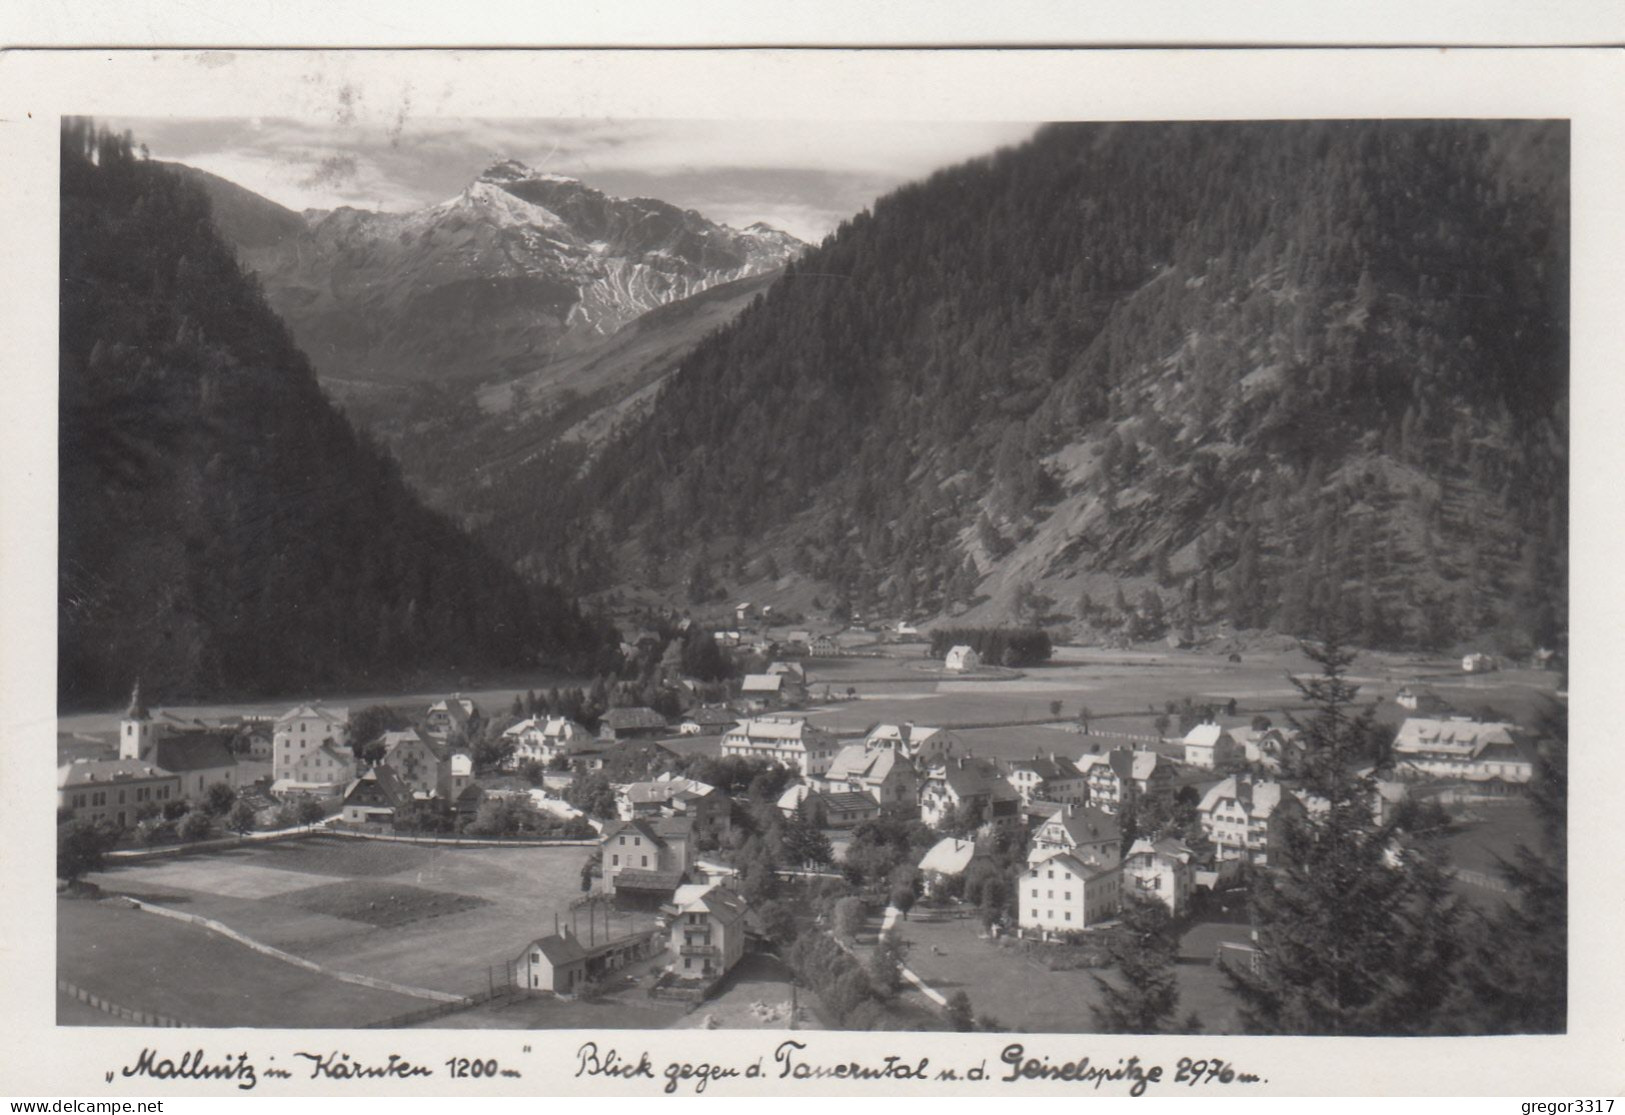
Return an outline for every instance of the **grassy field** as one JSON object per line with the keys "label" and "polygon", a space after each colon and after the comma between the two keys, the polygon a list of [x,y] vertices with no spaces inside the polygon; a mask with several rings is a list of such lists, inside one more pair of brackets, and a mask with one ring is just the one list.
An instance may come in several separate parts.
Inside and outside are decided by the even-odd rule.
{"label": "grassy field", "polygon": [[[456,994],[480,992],[529,941],[553,930],[555,913],[569,923],[568,903],[580,895],[580,869],[590,850],[571,847],[446,848],[317,837],[307,840],[118,867],[98,873],[93,880],[110,893],[124,893],[221,921],[249,937],[329,968]],[[650,915],[615,913],[611,924],[616,935],[650,925]]]}
{"label": "grassy field", "polygon": [[[425,1007],[425,1000],[348,984],[261,954],[203,928],[180,923],[112,901],[62,900],[57,902],[58,977],[120,1006],[163,1015],[198,1026],[309,1027],[353,1027]],[[69,999],[70,1008],[59,1013],[59,1025],[112,1025],[117,1021]]]}

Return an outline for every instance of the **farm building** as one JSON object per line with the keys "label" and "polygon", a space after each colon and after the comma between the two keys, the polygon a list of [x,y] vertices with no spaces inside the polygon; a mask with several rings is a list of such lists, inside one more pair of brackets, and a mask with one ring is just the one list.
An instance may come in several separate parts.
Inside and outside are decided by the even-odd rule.
{"label": "farm building", "polygon": [[947,837],[932,846],[921,859],[919,865],[926,896],[933,896],[942,892],[953,879],[962,877],[975,861],[988,859],[986,853],[980,851],[974,841]]}
{"label": "farm building", "polygon": [[959,645],[951,648],[945,658],[945,668],[950,671],[959,672],[973,671],[981,666],[981,658],[977,651],[968,645]]}

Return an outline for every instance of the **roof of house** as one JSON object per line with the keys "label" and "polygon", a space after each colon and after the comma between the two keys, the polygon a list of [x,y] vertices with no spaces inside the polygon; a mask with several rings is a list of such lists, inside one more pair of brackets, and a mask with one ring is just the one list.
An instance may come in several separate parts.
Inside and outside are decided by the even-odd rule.
{"label": "roof of house", "polygon": [[725,707],[719,706],[702,706],[690,710],[684,717],[685,722],[692,722],[702,726],[725,726],[737,723],[740,719],[735,713]]}
{"label": "roof of house", "polygon": [[1052,869],[1057,866],[1066,868],[1085,880],[1117,870],[1085,862],[1069,852],[1059,852],[1034,861],[1028,868],[1025,875],[1035,877],[1040,869]]}
{"label": "roof of house", "polygon": [[1478,722],[1460,718],[1445,719],[1412,717],[1404,721],[1395,737],[1394,750],[1400,753],[1450,751],[1474,759],[1488,746],[1514,744],[1512,725],[1499,722]]}
{"label": "roof of house", "polygon": [[175,775],[148,762],[122,759],[80,759],[58,767],[57,780],[58,788],[66,789],[89,785],[100,785],[112,782],[170,778]]}
{"label": "roof of house", "polygon": [[727,887],[706,883],[702,884],[686,884],[678,887],[672,903],[680,913],[705,911],[720,917],[725,921],[736,921],[744,916],[749,906],[742,897]]}
{"label": "roof of house", "polygon": [[845,791],[843,792],[819,792],[818,797],[830,811],[840,813],[863,812],[877,812],[880,804],[870,795],[861,792]]}
{"label": "roof of house", "polygon": [[751,674],[744,677],[741,688],[741,693],[765,693],[776,694],[782,691],[784,678],[783,674]]}
{"label": "roof of house", "polygon": [[920,871],[933,871],[947,875],[956,875],[965,870],[977,855],[977,849],[974,841],[948,837],[943,839],[929,849],[919,863]]}
{"label": "roof of house", "polygon": [[227,767],[236,767],[237,759],[229,747],[230,735],[225,733],[190,733],[186,735],[161,738],[155,743],[151,762],[159,768],[176,774]]}
{"label": "roof of house", "polygon": [[603,724],[616,731],[645,728],[664,728],[668,726],[666,718],[652,709],[645,707],[625,707],[609,709],[601,719]]}
{"label": "roof of house", "polygon": [[856,780],[875,783],[882,783],[896,770],[912,770],[901,759],[894,749],[882,747],[869,747],[862,743],[853,743],[841,746],[824,777],[831,783],[847,780]]}
{"label": "roof of house", "polygon": [[346,788],[342,799],[347,802],[362,785],[375,785],[393,808],[413,800],[414,796],[411,790],[389,766],[377,764],[354,780]]}
{"label": "roof of house", "polygon": [[961,756],[947,760],[944,764],[932,768],[929,778],[943,781],[955,796],[962,799],[986,794],[992,797],[1017,797],[1016,792],[992,761],[971,756]]}
{"label": "roof of house", "polygon": [[680,885],[683,874],[679,871],[654,871],[625,869],[614,875],[614,885],[616,889],[642,890],[662,892],[672,892]]}
{"label": "roof of house", "polygon": [[551,934],[533,941],[526,951],[538,951],[554,966],[582,961],[587,957],[589,951],[572,935]]}
{"label": "roof of house", "polygon": [[1266,780],[1256,780],[1244,775],[1227,777],[1209,789],[1198,807],[1200,812],[1207,813],[1217,808],[1226,800],[1234,800],[1244,807],[1249,816],[1258,819],[1266,819],[1279,807],[1283,799],[1291,797],[1278,782]]}
{"label": "roof of house", "polygon": [[802,741],[806,736],[822,734],[822,730],[808,724],[804,718],[774,717],[757,717],[740,721],[727,735],[743,734],[753,739],[785,741]]}
{"label": "roof of house", "polygon": [[1220,724],[1210,722],[1195,725],[1186,735],[1182,741],[1188,746],[1209,747],[1215,747],[1221,739],[1229,734]]}
{"label": "roof of house", "polygon": [[787,675],[799,680],[805,680],[805,668],[799,663],[788,663],[780,661],[775,661],[769,665],[766,672],[770,675]]}
{"label": "roof of house", "polygon": [[715,792],[715,787],[697,780],[682,778],[661,779],[627,784],[621,791],[628,800],[634,804],[658,802],[665,802],[680,796],[705,797]]}
{"label": "roof of house", "polygon": [[1077,765],[1067,758],[1053,755],[1048,756],[1036,755],[1030,759],[1023,758],[1006,760],[1005,767],[1013,773],[1019,771],[1030,771],[1043,782],[1080,778],[1081,773]]}
{"label": "roof of house", "polygon": [[340,707],[329,708],[317,703],[307,703],[296,706],[278,717],[276,723],[302,719],[319,719],[335,725],[347,723],[349,717],[348,708]]}
{"label": "roof of house", "polygon": [[1168,857],[1187,864],[1193,861],[1194,855],[1188,847],[1176,839],[1167,836],[1154,842],[1144,836],[1136,839],[1129,852],[1130,857],[1143,854]]}
{"label": "roof of house", "polygon": [[1059,826],[1072,844],[1090,844],[1108,840],[1117,840],[1121,838],[1121,830],[1118,821],[1103,810],[1096,807],[1068,805],[1045,822],[1045,827]]}

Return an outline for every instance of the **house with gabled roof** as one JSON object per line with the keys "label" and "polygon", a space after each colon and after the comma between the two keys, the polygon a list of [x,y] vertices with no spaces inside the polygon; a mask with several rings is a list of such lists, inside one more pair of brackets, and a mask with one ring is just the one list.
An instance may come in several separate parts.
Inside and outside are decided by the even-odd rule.
{"label": "house with gabled roof", "polygon": [[741,705],[751,711],[764,711],[780,709],[799,703],[798,691],[801,697],[805,696],[804,686],[798,689],[793,683],[794,679],[785,674],[748,674],[742,680],[740,694]]}
{"label": "house with gabled roof", "polygon": [[906,722],[902,724],[878,724],[865,736],[864,745],[872,749],[891,749],[922,766],[928,766],[942,761],[959,749],[959,740],[953,733],[940,728]]}
{"label": "house with gabled roof", "polygon": [[57,772],[58,810],[80,820],[109,823],[120,829],[135,824],[136,812],[149,802],[161,805],[181,798],[179,776],[161,769],[153,763],[136,759],[80,759],[60,765]]}
{"label": "house with gabled roof", "polygon": [[1254,729],[1250,727],[1238,727],[1230,729],[1230,734],[1241,751],[1241,757],[1247,764],[1259,767],[1270,773],[1279,773],[1294,766],[1304,753],[1306,745],[1300,733],[1294,729],[1272,727],[1265,729]]}
{"label": "house with gabled roof", "polygon": [[329,743],[342,747],[349,744],[349,709],[342,707],[328,707],[316,701],[295,706],[277,718],[273,727],[272,744],[272,780],[292,779],[294,767],[301,757]]}
{"label": "house with gabled roof", "polygon": [[1111,813],[1118,813],[1130,798],[1162,799],[1172,796],[1174,774],[1173,765],[1156,751],[1113,748],[1102,754],[1092,753],[1083,755],[1077,763],[1089,789],[1088,803]]}
{"label": "house with gabled roof", "polygon": [[426,796],[433,796],[440,787],[443,766],[450,754],[440,741],[420,736],[415,729],[386,732],[381,739],[383,753],[376,765],[389,768],[412,792]]}
{"label": "house with gabled roof", "polygon": [[1116,865],[1105,867],[1067,852],[1061,852],[1040,860],[1032,861],[1017,886],[1018,925],[1025,931],[1033,931],[1045,936],[1084,930],[1114,918],[1121,909],[1123,880],[1121,868]]}
{"label": "house with gabled roof", "polygon": [[653,780],[636,782],[616,787],[617,817],[623,821],[664,817],[687,817],[693,820],[695,835],[706,835],[719,843],[731,830],[731,802],[727,794],[709,784],[697,780],[667,774]]}
{"label": "house with gabled roof", "polygon": [[513,749],[504,765],[512,769],[527,761],[534,761],[546,764],[561,756],[568,758],[580,751],[594,749],[597,738],[576,720],[560,717],[526,718],[504,730],[503,739],[512,743]]}
{"label": "house with gabled roof", "polygon": [[712,979],[727,974],[742,958],[745,946],[747,905],[743,897],[727,886],[701,883],[680,886],[674,894],[670,909],[670,950],[675,958],[670,969],[680,979]]}
{"label": "house with gabled roof", "polygon": [[273,792],[323,792],[337,786],[345,786],[356,778],[358,765],[353,752],[346,746],[328,742],[313,750],[305,752],[295,760],[286,779],[273,783]]}
{"label": "house with gabled roof", "polygon": [[1510,784],[1528,783],[1533,777],[1533,758],[1517,740],[1514,725],[1502,722],[1481,722],[1462,717],[1442,719],[1412,717],[1405,720],[1394,739],[1393,757],[1397,771],[1436,778],[1486,782],[1494,780]]}
{"label": "house with gabled roof", "polygon": [[684,715],[679,725],[679,733],[683,735],[707,735],[723,733],[740,722],[741,717],[726,706],[716,706],[697,706],[688,710]]}
{"label": "house with gabled roof", "polygon": [[1193,726],[1183,739],[1184,749],[1184,762],[1189,766],[1210,770],[1223,769],[1240,761],[1241,752],[1234,739],[1226,729],[1216,723],[1209,722]]}
{"label": "house with gabled roof", "polygon": [[1036,752],[1031,758],[1017,758],[1004,760],[1003,764],[1008,780],[1020,795],[1024,804],[1036,800],[1046,800],[1066,804],[1085,804],[1089,797],[1089,786],[1085,775],[1070,759],[1051,753],[1047,755]]}
{"label": "house with gabled roof", "polygon": [[1067,805],[1036,828],[1030,841],[1029,860],[1033,861],[1060,853],[1072,854],[1083,861],[1106,867],[1116,867],[1120,861],[1122,837],[1120,825],[1113,816],[1096,807]]}
{"label": "house with gabled roof", "polygon": [[474,701],[459,694],[430,704],[426,716],[429,732],[444,738],[455,736],[466,736],[478,727],[483,718],[482,712]]}
{"label": "house with gabled roof", "polygon": [[823,775],[828,770],[837,749],[835,736],[808,723],[803,717],[761,716],[741,721],[723,735],[720,754],[767,759],[796,770],[805,778]]}
{"label": "house with gabled roof", "polygon": [[600,719],[599,739],[605,741],[617,741],[631,739],[653,738],[669,734],[670,728],[666,718],[655,710],[645,707],[623,707],[609,709]]}
{"label": "house with gabled roof", "polygon": [[1187,912],[1194,887],[1196,865],[1194,854],[1180,841],[1166,837],[1155,841],[1142,837],[1134,842],[1123,862],[1123,885],[1125,894],[1132,894],[1161,901],[1176,918]]}
{"label": "house with gabled roof", "polygon": [[841,645],[831,634],[821,634],[812,637],[808,643],[809,656],[826,658],[843,656],[844,651]]}
{"label": "house with gabled roof", "polygon": [[947,890],[954,879],[961,878],[968,872],[972,864],[979,860],[990,862],[990,857],[980,849],[974,840],[946,836],[927,850],[918,864],[926,896],[934,896]]}
{"label": "house with gabled roof", "polygon": [[1229,776],[1210,788],[1198,807],[1198,813],[1205,833],[1215,846],[1216,856],[1222,860],[1239,860],[1261,866],[1268,865],[1272,853],[1279,852],[1282,825],[1288,814],[1303,814],[1304,804],[1279,782],[1259,779],[1247,774]]}
{"label": "house with gabled roof", "polygon": [[981,667],[981,657],[975,649],[967,645],[959,645],[951,648],[947,653],[944,664],[946,670],[953,672],[969,672]]}
{"label": "house with gabled roof", "polygon": [[840,747],[823,779],[823,785],[832,791],[867,793],[884,811],[913,813],[918,809],[919,777],[913,764],[896,750],[887,747],[871,748],[861,742]]}
{"label": "house with gabled roof", "polygon": [[1021,798],[992,760],[961,755],[952,757],[931,767],[920,789],[920,813],[922,821],[932,827],[940,827],[958,817],[969,814],[980,816],[981,824],[1002,828],[1013,828],[1021,824]]}
{"label": "house with gabled roof", "polygon": [[799,782],[787,788],[777,801],[778,808],[788,816],[800,816],[822,828],[847,829],[879,816],[882,808],[870,795],[861,792],[824,790],[806,782]]}
{"label": "house with gabled roof", "polygon": [[348,785],[343,795],[340,816],[344,822],[355,824],[364,823],[387,824],[392,822],[396,809],[410,803],[414,798],[414,792],[387,766],[375,765]]}
{"label": "house with gabled roof", "polygon": [[662,901],[670,897],[685,880],[694,860],[693,820],[685,817],[661,817],[606,823],[601,834],[601,888],[618,897]]}

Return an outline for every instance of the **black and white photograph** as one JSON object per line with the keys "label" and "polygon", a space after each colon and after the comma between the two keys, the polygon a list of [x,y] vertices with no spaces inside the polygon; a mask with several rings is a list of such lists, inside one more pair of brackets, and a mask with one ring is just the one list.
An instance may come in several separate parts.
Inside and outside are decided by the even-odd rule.
{"label": "black and white photograph", "polygon": [[[1036,97],[1030,112],[705,113],[695,95],[624,111],[469,111],[420,87],[386,106],[366,84],[307,77],[302,95],[165,112],[101,95],[56,118],[54,644],[56,858],[54,896],[32,895],[52,944],[56,1040],[96,1032],[154,1063],[188,1031],[294,1032],[327,1049],[350,1031],[556,1047],[578,1076],[607,1075],[598,1048],[667,1031],[815,1062],[822,1039],[964,1043],[1027,1079],[1075,1079],[1044,1058],[1265,1038],[1561,1038],[1581,1030],[1571,932],[1570,853],[1606,830],[1570,827],[1569,712],[1572,482],[1571,355],[1579,130],[1563,112],[1089,113]],[[1247,1080],[1243,1057],[1193,1068]]]}

